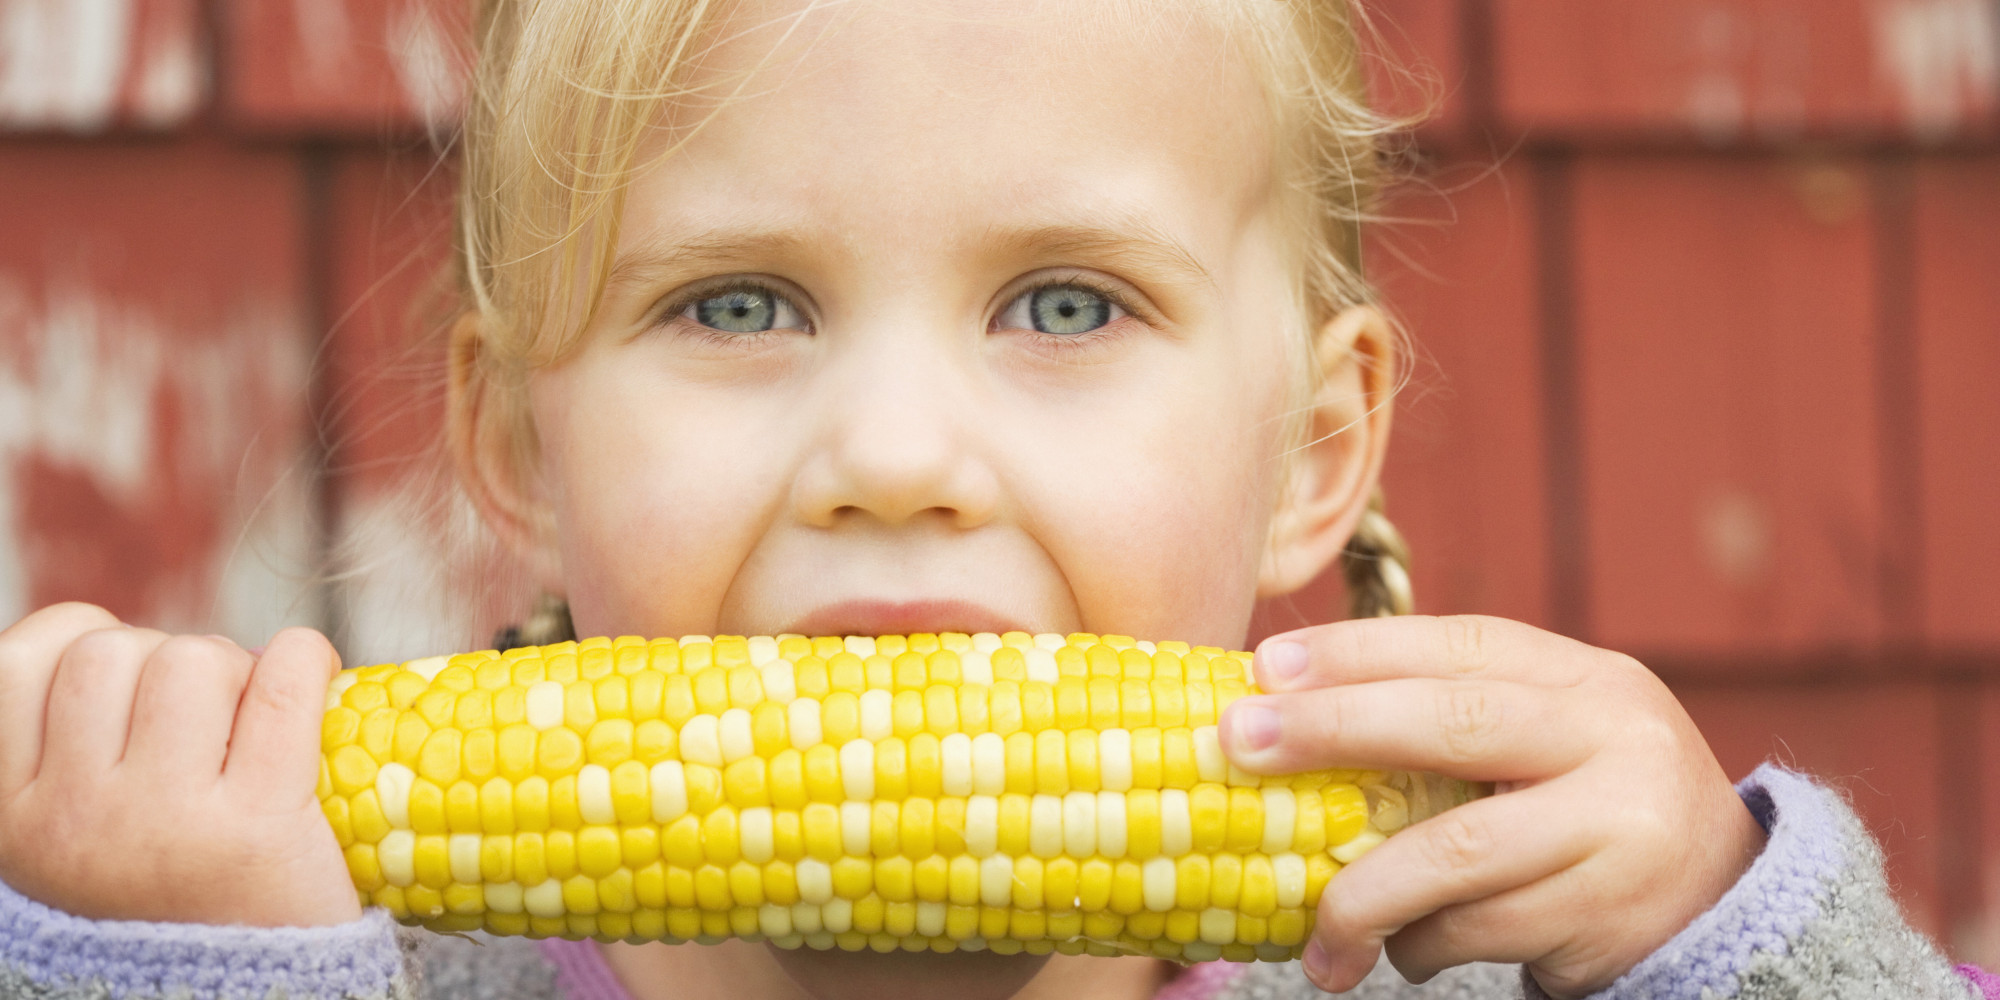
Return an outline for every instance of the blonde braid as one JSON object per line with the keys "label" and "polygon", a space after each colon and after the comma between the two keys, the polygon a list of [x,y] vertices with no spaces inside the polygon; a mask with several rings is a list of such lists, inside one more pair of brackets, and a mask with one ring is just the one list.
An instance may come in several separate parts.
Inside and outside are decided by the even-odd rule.
{"label": "blonde braid", "polygon": [[508,626],[497,632],[492,642],[495,648],[502,650],[527,646],[541,646],[567,641],[573,641],[577,638],[566,601],[552,594],[542,593],[529,617],[520,624]]}
{"label": "blonde braid", "polygon": [[1404,539],[1383,513],[1384,497],[1379,487],[1371,497],[1370,502],[1341,557],[1342,568],[1349,594],[1351,618],[1366,618],[1410,614],[1415,606],[1408,568],[1410,555]]}

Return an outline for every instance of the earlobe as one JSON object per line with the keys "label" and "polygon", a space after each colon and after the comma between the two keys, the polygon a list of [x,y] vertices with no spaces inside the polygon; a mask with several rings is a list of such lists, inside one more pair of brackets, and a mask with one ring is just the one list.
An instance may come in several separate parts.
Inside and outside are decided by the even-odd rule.
{"label": "earlobe", "polygon": [[1303,440],[1291,451],[1259,575],[1258,596],[1263,599],[1293,593],[1317,577],[1340,556],[1368,504],[1381,472],[1399,363],[1393,330],[1384,314],[1373,305],[1355,305],[1329,320],[1316,332],[1313,355],[1315,389]]}
{"label": "earlobe", "polygon": [[546,504],[530,494],[519,417],[509,413],[484,365],[479,314],[468,311],[455,322],[450,335],[447,410],[448,445],[460,483],[481,517],[510,551],[523,561],[535,580],[546,590],[558,590],[561,578],[560,565]]}

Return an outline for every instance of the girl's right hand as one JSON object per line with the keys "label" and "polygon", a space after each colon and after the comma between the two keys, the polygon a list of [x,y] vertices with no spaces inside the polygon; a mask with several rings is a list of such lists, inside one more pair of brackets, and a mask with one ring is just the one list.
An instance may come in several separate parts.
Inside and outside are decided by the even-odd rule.
{"label": "girl's right hand", "polygon": [[73,603],[46,607],[0,633],[0,881],[43,904],[85,918],[266,926],[327,926],[357,919],[361,911],[340,849],[317,801],[320,732],[327,685],[340,663],[326,638],[306,628],[281,631],[258,657],[219,636],[176,636],[124,625],[101,607]]}

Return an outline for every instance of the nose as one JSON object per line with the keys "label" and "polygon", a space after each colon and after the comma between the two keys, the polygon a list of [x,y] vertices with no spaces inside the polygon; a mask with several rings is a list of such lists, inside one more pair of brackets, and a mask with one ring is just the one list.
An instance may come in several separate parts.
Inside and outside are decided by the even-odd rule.
{"label": "nose", "polygon": [[863,516],[892,526],[931,516],[964,530],[989,522],[998,506],[999,484],[989,463],[981,456],[975,429],[979,418],[963,372],[957,371],[947,351],[910,347],[906,340],[899,351],[892,346],[852,358],[822,386],[817,405],[810,408],[819,427],[814,450],[802,467],[792,495],[798,517],[815,527],[832,527]]}

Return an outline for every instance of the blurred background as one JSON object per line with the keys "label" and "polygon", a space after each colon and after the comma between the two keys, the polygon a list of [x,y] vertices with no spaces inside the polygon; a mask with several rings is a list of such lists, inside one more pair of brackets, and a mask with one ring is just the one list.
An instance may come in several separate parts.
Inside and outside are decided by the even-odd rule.
{"label": "blurred background", "polygon": [[[1412,542],[1421,610],[1505,614],[1637,655],[1673,684],[1733,776],[1773,757],[1837,782],[1874,827],[1913,920],[1964,959],[2000,965],[2000,286],[2000,10],[1996,0],[1369,0],[1388,62],[1417,68],[1443,99],[1417,137],[1418,169],[1374,232],[1368,266],[1424,352],[1399,411],[1388,482],[1391,513]],[[464,0],[0,0],[0,625],[55,600],[89,599],[139,624],[221,633],[254,645],[286,623],[327,628],[353,663],[406,658],[457,647],[495,623],[444,598],[438,527],[394,502],[408,476],[427,474],[439,427],[438,268],[448,244],[449,142],[465,69]],[[1336,582],[1263,612],[1263,630],[1334,617]],[[1406,108],[1427,88],[1381,73],[1379,101]]]}

